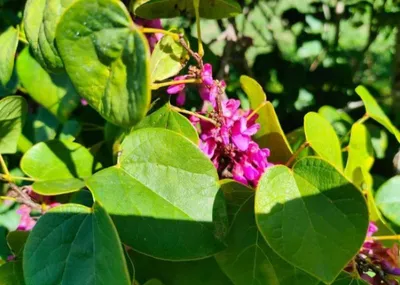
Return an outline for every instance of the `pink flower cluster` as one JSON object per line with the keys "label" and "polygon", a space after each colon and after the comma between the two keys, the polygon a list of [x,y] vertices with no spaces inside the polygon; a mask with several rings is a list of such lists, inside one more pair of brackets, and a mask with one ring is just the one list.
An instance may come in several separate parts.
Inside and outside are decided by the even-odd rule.
{"label": "pink flower cluster", "polygon": [[355,260],[355,265],[353,260],[345,269],[346,271],[351,272],[356,268],[361,278],[373,285],[389,284],[392,285],[399,285],[398,281],[394,279],[394,276],[400,276],[399,259],[399,249],[397,244],[395,244],[390,248],[385,247],[381,242],[370,239],[374,233],[379,229],[373,222],[370,222],[366,240],[363,245]]}
{"label": "pink flower cluster", "polygon": [[[30,215],[32,210],[28,205],[22,204],[17,211],[17,212],[21,217],[17,230],[24,231],[29,231],[35,226],[36,222]],[[42,196],[36,193],[30,188],[29,187],[26,193],[34,200],[34,201],[45,205],[45,209],[48,210],[59,205],[61,204],[53,200],[55,199],[51,196]]]}

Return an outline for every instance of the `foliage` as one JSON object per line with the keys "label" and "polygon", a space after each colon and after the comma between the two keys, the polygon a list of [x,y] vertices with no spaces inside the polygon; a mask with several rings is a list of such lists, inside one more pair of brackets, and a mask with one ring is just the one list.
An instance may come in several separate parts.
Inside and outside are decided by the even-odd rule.
{"label": "foliage", "polygon": [[[399,155],[393,160],[400,142],[400,108],[396,99],[400,90],[400,36],[394,37],[400,5],[394,1],[343,1],[171,0],[15,0],[0,0],[0,178],[2,189],[0,209],[0,285],[82,284],[133,284],[184,285],[188,284],[243,285],[251,284],[298,285],[399,284],[400,268],[398,241],[400,229],[399,175],[393,175],[393,165],[400,169]],[[389,46],[395,49],[395,54],[382,53]],[[396,68],[388,70],[391,54]]]}

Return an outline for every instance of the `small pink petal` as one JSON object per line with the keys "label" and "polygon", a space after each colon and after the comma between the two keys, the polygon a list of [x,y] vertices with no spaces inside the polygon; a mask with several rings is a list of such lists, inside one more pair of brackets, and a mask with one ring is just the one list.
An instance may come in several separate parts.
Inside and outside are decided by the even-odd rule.
{"label": "small pink petal", "polygon": [[178,95],[176,99],[176,104],[179,106],[183,106],[185,104],[186,98],[186,94],[184,90],[182,90],[182,91],[178,93]]}
{"label": "small pink petal", "polygon": [[205,85],[212,85],[214,82],[212,75],[212,68],[211,64],[206,64],[203,66],[202,75],[201,73],[202,80]]}

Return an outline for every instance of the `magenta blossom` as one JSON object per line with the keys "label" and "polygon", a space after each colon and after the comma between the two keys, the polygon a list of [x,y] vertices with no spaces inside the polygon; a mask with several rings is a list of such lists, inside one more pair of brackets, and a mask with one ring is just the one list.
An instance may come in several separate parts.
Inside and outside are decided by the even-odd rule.
{"label": "magenta blossom", "polygon": [[352,272],[356,269],[361,278],[373,285],[389,284],[392,285],[399,285],[398,281],[394,277],[400,276],[399,253],[399,249],[397,244],[393,244],[392,248],[388,248],[378,241],[371,239],[374,233],[377,232],[378,228],[373,222],[370,222],[367,234],[367,238],[359,252],[353,261],[344,269],[348,272]]}
{"label": "magenta blossom", "polygon": [[[169,86],[167,89],[167,93],[171,95],[176,94],[178,94],[177,100],[176,101],[178,106],[183,106],[186,100],[185,84],[181,83],[183,84],[178,84]],[[173,79],[176,81],[178,81],[187,79],[189,77],[186,75],[182,76],[178,76]]]}
{"label": "magenta blossom", "polygon": [[248,116],[251,111],[245,111],[240,109],[240,101],[232,99],[221,101],[222,109],[219,113],[217,105],[214,110],[207,114],[211,118],[217,119],[219,123],[216,125],[206,120],[202,120],[195,116],[190,117],[191,122],[199,129],[200,137],[200,149],[211,159],[218,171],[221,177],[229,177],[241,183],[256,186],[261,176],[264,172],[266,168],[273,165],[267,161],[270,154],[269,149],[260,149],[257,143],[254,142],[251,137],[258,131],[260,125],[255,122],[257,115],[249,119]]}

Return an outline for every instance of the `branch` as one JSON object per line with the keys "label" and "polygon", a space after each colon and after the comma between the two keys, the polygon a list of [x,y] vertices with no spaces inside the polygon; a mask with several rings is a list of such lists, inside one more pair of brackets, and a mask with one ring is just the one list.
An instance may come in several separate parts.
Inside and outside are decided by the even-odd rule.
{"label": "branch", "polygon": [[8,194],[10,197],[15,198],[15,200],[16,202],[24,204],[33,209],[42,210],[42,206],[39,204],[33,201],[29,195],[27,194],[16,185],[12,183],[9,183],[8,185],[10,190]]}

